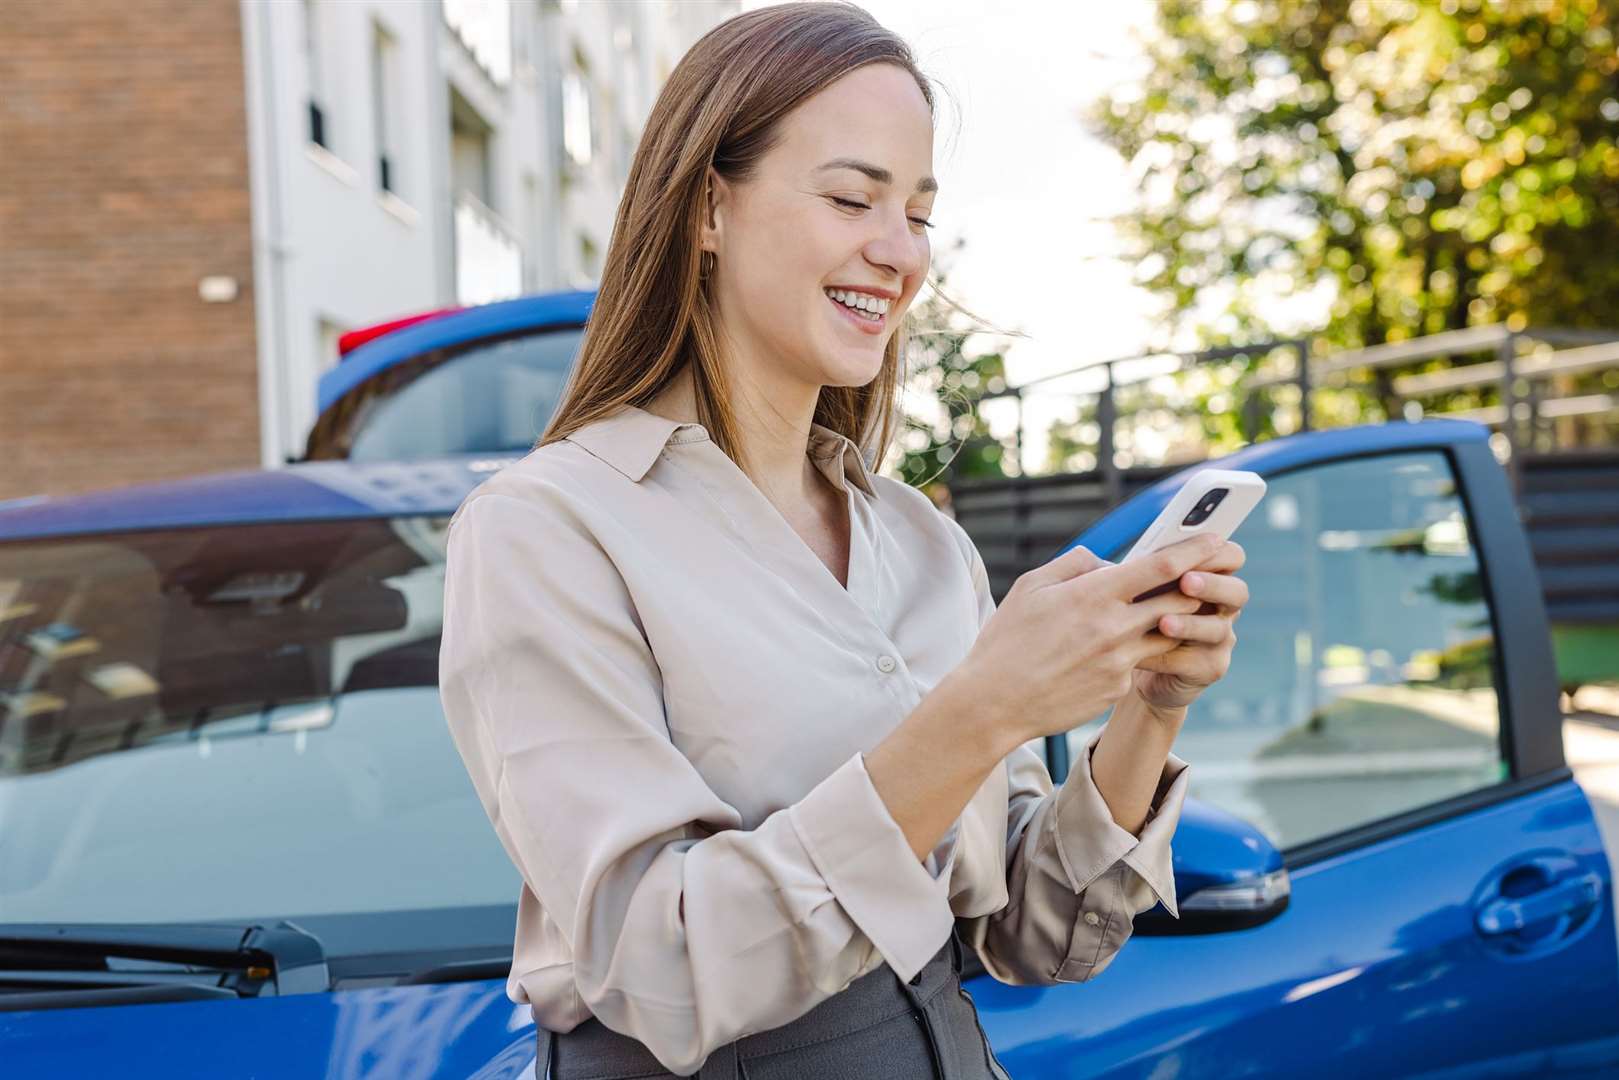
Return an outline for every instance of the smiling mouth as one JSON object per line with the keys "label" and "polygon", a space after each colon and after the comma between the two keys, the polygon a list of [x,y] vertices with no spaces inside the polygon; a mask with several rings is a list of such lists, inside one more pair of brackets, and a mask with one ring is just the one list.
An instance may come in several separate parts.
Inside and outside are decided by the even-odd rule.
{"label": "smiling mouth", "polygon": [[837,308],[860,329],[867,332],[873,332],[882,328],[886,322],[886,314],[879,314],[852,308],[835,299],[823,292],[829,304]]}

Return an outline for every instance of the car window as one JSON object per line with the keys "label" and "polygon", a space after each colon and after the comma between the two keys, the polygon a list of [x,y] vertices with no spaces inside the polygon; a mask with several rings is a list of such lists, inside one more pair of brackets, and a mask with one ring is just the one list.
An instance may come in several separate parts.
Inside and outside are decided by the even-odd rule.
{"label": "car window", "polygon": [[[1508,772],[1502,753],[1490,613],[1464,507],[1447,457],[1438,451],[1359,458],[1307,468],[1268,479],[1267,495],[1233,537],[1247,552],[1242,576],[1251,598],[1235,625],[1237,640],[1228,674],[1196,700],[1173,749],[1191,764],[1189,793],[1251,821],[1283,850],[1499,782]],[[1069,733],[1071,753],[1102,719]]]}
{"label": "car window", "polygon": [[0,543],[0,921],[162,922],[440,909],[514,902],[522,884],[483,812],[445,723],[436,686],[447,516],[164,530]]}
{"label": "car window", "polygon": [[413,379],[381,379],[379,386],[403,383],[391,391],[378,391],[367,403],[347,457],[358,462],[414,460],[467,452],[525,452],[531,448],[556,410],[584,332],[579,327],[533,333],[470,346],[441,362],[434,362]]}

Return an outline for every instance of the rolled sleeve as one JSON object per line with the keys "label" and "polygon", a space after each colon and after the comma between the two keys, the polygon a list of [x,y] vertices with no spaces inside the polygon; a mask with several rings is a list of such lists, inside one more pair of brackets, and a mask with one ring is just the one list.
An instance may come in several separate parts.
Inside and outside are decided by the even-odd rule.
{"label": "rolled sleeve", "polygon": [[1024,986],[1087,981],[1104,971],[1132,934],[1134,917],[1161,900],[1176,918],[1171,842],[1185,796],[1189,768],[1183,760],[1169,754],[1153,806],[1138,837],[1115,823],[1090,774],[1091,739],[1061,787],[1055,791],[1040,751],[1027,744],[1008,757],[1007,904],[994,914],[963,921],[966,939],[978,952],[987,971],[1000,981]]}
{"label": "rolled sleeve", "polygon": [[1087,739],[1072,770],[1055,796],[1055,851],[1070,885],[1080,902],[1068,949],[1053,976],[1057,982],[1086,981],[1101,973],[1132,934],[1134,917],[1161,902],[1171,916],[1178,918],[1173,872],[1171,842],[1188,786],[1187,762],[1169,753],[1149,814],[1138,836],[1117,825],[1091,776],[1091,759],[1101,728]]}
{"label": "rolled sleeve", "polygon": [[948,876],[931,874],[914,855],[905,836],[874,787],[858,753],[789,810],[790,817],[813,862],[844,909],[898,975],[908,981],[933,957],[951,934],[955,920],[948,901]]}
{"label": "rolled sleeve", "polygon": [[745,829],[738,809],[720,798],[673,742],[666,725],[660,671],[623,578],[591,533],[572,497],[549,484],[532,483],[517,496],[491,490],[474,491],[452,521],[445,562],[445,604],[439,664],[440,690],[449,729],[503,848],[572,952],[572,979],[585,1007],[607,1027],[640,1040],[671,1073],[691,1076],[716,1047],[797,1018],[872,967],[876,951],[908,978],[949,939],[951,916],[943,885],[918,862],[875,790],[858,754],[793,802]]}
{"label": "rolled sleeve", "polygon": [[1094,781],[1091,769],[1093,751],[1104,729],[1100,727],[1087,738],[1068,776],[1056,794],[1057,850],[1073,891],[1081,891],[1121,860],[1172,916],[1178,918],[1173,872],[1171,842],[1186,792],[1188,763],[1171,752],[1168,756],[1148,816],[1139,834],[1133,834],[1118,825]]}

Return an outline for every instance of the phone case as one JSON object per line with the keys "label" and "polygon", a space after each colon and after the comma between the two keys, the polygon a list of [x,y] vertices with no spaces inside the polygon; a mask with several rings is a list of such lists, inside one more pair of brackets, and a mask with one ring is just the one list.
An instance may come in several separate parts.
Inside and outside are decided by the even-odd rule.
{"label": "phone case", "polygon": [[[1124,561],[1140,557],[1203,532],[1214,532],[1227,540],[1265,494],[1267,484],[1258,474],[1248,471],[1207,468],[1193,474],[1124,557]],[[1227,488],[1227,494],[1207,518],[1191,526],[1181,524],[1208,492],[1216,488]],[[1179,587],[1178,582],[1169,582],[1132,599],[1137,602]]]}

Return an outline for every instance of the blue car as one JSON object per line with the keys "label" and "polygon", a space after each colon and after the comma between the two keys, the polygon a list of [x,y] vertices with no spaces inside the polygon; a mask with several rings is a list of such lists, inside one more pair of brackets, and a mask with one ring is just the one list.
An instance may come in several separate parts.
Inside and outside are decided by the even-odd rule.
{"label": "blue car", "polygon": [[[482,811],[442,719],[436,684],[445,527],[466,493],[527,450],[565,373],[589,300],[578,296],[521,300],[428,319],[357,348],[323,387],[323,434],[304,463],[72,497],[0,503],[0,1076],[516,1078],[533,1076],[535,1036],[528,1008],[504,997],[519,880]],[[1230,673],[1194,706],[1176,746],[1194,777],[1174,846],[1180,920],[1157,909],[1139,915],[1134,937],[1097,981],[1048,987],[1007,987],[978,972],[966,982],[999,1057],[1014,1077],[1607,1076],[1619,1074],[1619,972],[1611,873],[1590,807],[1564,762],[1550,640],[1530,550],[1482,426],[1433,420],[1307,434],[1257,445],[1209,464],[1260,472],[1270,492],[1239,532],[1250,592]],[[1143,492],[1074,539],[1107,558],[1118,558],[1197,465]],[[1089,726],[1049,745],[1059,780]]]}
{"label": "blue car", "polygon": [[531,295],[476,307],[441,309],[353,332],[340,339],[341,362],[323,374],[317,386],[317,416],[301,460],[347,460],[369,462],[428,460],[469,452],[526,454],[560,402],[596,293],[592,290]]}

